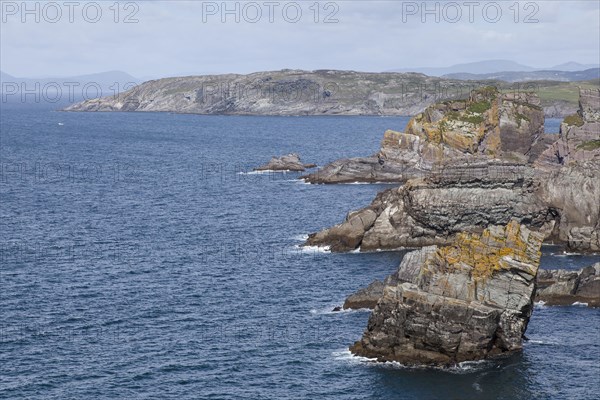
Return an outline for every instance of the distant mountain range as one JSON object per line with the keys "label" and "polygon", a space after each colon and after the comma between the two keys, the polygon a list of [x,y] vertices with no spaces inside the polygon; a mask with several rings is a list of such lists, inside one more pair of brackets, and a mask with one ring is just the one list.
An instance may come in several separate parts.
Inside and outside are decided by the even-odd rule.
{"label": "distant mountain range", "polygon": [[477,62],[458,64],[447,67],[420,67],[395,69],[387,72],[419,72],[431,76],[441,76],[460,73],[475,74],[487,74],[503,72],[521,72],[544,71],[564,71],[569,72],[586,70],[600,67],[600,64],[582,64],[574,62],[569,62],[550,67],[540,68],[536,68],[518,63],[510,60],[487,60]]}
{"label": "distant mountain range", "polygon": [[516,71],[518,72],[507,71],[492,73],[479,74],[465,73],[456,73],[443,75],[443,77],[462,80],[500,80],[508,82],[518,82],[533,81],[548,80],[566,82],[584,81],[596,79],[600,79],[600,68],[592,68],[581,71],[557,71],[553,70],[535,71]]}
{"label": "distant mountain range", "polygon": [[88,98],[108,96],[120,93],[142,82],[142,81],[122,71],[110,71],[92,74],[66,77],[24,78],[16,77],[0,71],[0,91],[3,95],[2,101],[15,101],[20,102],[22,98],[28,103],[37,102],[68,103]]}

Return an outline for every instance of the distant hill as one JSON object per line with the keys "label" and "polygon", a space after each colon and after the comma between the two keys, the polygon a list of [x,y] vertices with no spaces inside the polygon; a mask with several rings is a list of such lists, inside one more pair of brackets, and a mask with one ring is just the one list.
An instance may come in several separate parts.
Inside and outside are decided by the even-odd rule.
{"label": "distant hill", "polygon": [[589,69],[596,68],[600,67],[600,65],[598,64],[582,64],[574,62],[568,62],[558,65],[554,66],[550,68],[551,70],[562,71],[581,71]]}
{"label": "distant hill", "polygon": [[[142,81],[122,71],[110,71],[85,75],[61,77],[35,78],[15,77],[0,70],[0,78],[1,82],[0,91],[3,95],[3,101],[12,102],[36,102],[67,103],[93,97],[102,97],[117,94],[133,87]],[[24,94],[35,92],[35,94],[21,95],[22,90]]]}
{"label": "distant hill", "polygon": [[598,64],[581,64],[574,62],[569,62],[551,67],[541,68],[536,68],[518,63],[510,60],[487,60],[475,62],[458,64],[447,67],[416,67],[395,69],[387,72],[416,72],[425,74],[431,76],[441,76],[460,73],[475,74],[487,74],[503,72],[516,72],[545,71],[549,70],[556,71],[580,71],[600,67]]}
{"label": "distant hill", "polygon": [[592,68],[582,71],[555,71],[551,70],[539,71],[520,71],[516,72],[506,71],[494,73],[477,74],[465,73],[459,73],[447,74],[442,77],[451,79],[470,80],[500,80],[508,82],[519,82],[532,81],[549,80],[565,82],[584,81],[600,78],[600,68]]}
{"label": "distant hill", "polygon": [[[66,107],[66,111],[88,111],[167,112],[224,115],[416,115],[435,101],[467,97],[474,88],[487,85],[493,85],[504,91],[526,90],[517,88],[516,84],[497,80],[471,81],[434,77],[413,73],[370,73],[351,71],[327,70],[308,71],[296,70],[282,70],[252,73],[247,75],[232,74],[177,77],[148,81],[120,95],[86,101]],[[577,110],[579,86],[598,87],[598,81],[576,82],[539,81],[531,85],[518,83],[518,87],[525,87],[538,93],[547,116],[559,117],[571,114]]]}

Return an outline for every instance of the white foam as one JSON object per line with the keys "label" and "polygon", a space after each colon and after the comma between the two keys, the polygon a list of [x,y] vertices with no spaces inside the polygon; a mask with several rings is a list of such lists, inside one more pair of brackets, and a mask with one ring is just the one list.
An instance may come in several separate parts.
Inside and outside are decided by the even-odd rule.
{"label": "white foam", "polygon": [[572,304],[574,306],[583,306],[587,307],[588,305],[589,304],[585,302],[581,302],[577,301]]}
{"label": "white foam", "polygon": [[372,310],[367,308],[355,309],[342,309],[338,311],[332,311],[335,306],[331,306],[320,310],[316,309],[312,309],[311,308],[310,313],[314,315],[334,315],[345,314],[360,313],[369,312],[369,314]]}
{"label": "white foam", "polygon": [[297,246],[293,246],[298,250],[299,253],[304,254],[327,254],[331,253],[330,246],[305,246],[295,245]]}
{"label": "white foam", "polygon": [[534,303],[534,307],[540,308],[544,308],[546,303],[545,301],[541,300],[539,301]]}
{"label": "white foam", "polygon": [[283,174],[292,173],[300,173],[304,171],[283,170],[253,170],[251,171],[241,171],[236,173],[239,175],[259,175],[268,174],[279,173]]}
{"label": "white foam", "polygon": [[299,234],[301,235],[296,235],[291,238],[294,240],[305,242],[309,237],[309,235],[307,234]]}
{"label": "white foam", "polygon": [[377,359],[373,358],[369,358],[352,354],[349,349],[343,349],[345,350],[340,350],[332,352],[332,356],[337,360],[343,361],[355,364],[363,364],[367,363],[372,364],[377,363]]}
{"label": "white foam", "polygon": [[381,181],[371,182],[361,182],[355,181],[357,182],[343,182],[338,184],[355,185],[372,185],[376,184],[383,185],[399,185],[402,183],[398,182],[385,182]]}
{"label": "white foam", "polygon": [[274,171],[270,170],[261,170],[259,171],[250,171],[246,172],[242,171],[241,172],[237,172],[238,175],[257,175],[268,174]]}
{"label": "white foam", "polygon": [[449,370],[455,372],[461,373],[481,369],[481,368],[489,363],[490,362],[485,360],[482,360],[478,361],[466,361],[458,363],[459,364],[455,366],[450,368]]}
{"label": "white foam", "polygon": [[558,345],[558,343],[556,342],[540,340],[530,339],[526,342],[525,342],[526,344],[545,345]]}
{"label": "white foam", "polygon": [[476,361],[468,361],[462,362],[455,366],[449,368],[445,367],[417,366],[408,366],[395,361],[390,361],[380,362],[375,358],[369,358],[352,354],[349,350],[346,349],[332,352],[332,356],[337,360],[349,363],[380,367],[399,369],[414,369],[418,370],[429,369],[440,370],[458,374],[469,373],[476,371],[488,366],[490,362],[486,360]]}

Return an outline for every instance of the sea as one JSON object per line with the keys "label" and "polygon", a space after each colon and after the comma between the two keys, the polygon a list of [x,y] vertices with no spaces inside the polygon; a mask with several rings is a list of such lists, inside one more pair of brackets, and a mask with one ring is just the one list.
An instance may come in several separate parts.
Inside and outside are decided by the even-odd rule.
{"label": "sea", "polygon": [[[323,165],[338,158],[375,154],[385,129],[403,130],[409,117],[314,116],[296,117],[242,116],[209,116],[160,113],[69,113],[54,111],[54,107],[2,104],[0,123],[0,398],[5,399],[558,399],[597,399],[600,393],[600,311],[580,304],[558,307],[536,304],[522,353],[497,360],[462,364],[449,370],[405,367],[395,363],[378,363],[351,355],[347,348],[362,335],[370,314],[368,310],[332,312],[353,291],[393,272],[404,255],[403,251],[333,254],[321,249],[299,247],[308,234],[342,221],[348,211],[368,205],[376,193],[392,186],[380,184],[311,185],[301,182],[297,173],[254,173],[252,169],[279,155],[296,152],[307,162]],[[541,267],[575,269],[599,261],[600,257],[565,253],[559,246],[545,246]],[[547,120],[548,131],[558,132],[559,120]]]}

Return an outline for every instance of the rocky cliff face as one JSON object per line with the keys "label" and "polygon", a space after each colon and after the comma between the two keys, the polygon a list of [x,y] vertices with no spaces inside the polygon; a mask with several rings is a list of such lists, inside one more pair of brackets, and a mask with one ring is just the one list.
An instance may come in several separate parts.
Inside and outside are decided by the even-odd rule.
{"label": "rocky cliff face", "polygon": [[345,221],[340,224],[309,236],[307,244],[315,246],[329,246],[332,251],[347,251],[360,247],[361,252],[379,249],[393,249],[448,244],[460,232],[480,232],[489,225],[507,224],[512,218],[537,229],[555,224],[551,232],[552,239],[565,244],[570,250],[600,252],[600,162],[575,163],[552,172],[543,174],[526,165],[497,162],[470,163],[448,164],[442,168],[434,170],[427,178],[412,180],[400,187],[389,189],[378,194],[370,205],[360,210],[349,213]]}
{"label": "rocky cliff face", "polygon": [[480,232],[489,225],[506,224],[513,218],[539,228],[556,218],[535,193],[537,185],[530,167],[524,165],[498,162],[494,163],[482,163],[446,165],[436,170],[425,179],[411,180],[401,187],[389,189],[380,193],[368,207],[349,214],[343,223],[308,236],[307,245],[330,246],[332,251],[347,251],[359,247],[363,251],[448,244],[460,232]]}
{"label": "rocky cliff face", "polygon": [[404,133],[389,130],[385,132],[380,151],[375,155],[368,157],[339,160],[304,178],[309,183],[370,182],[401,182],[428,174],[434,166],[444,163],[448,160],[462,159],[466,162],[470,161],[494,159],[503,159],[514,162],[527,162],[532,151],[543,134],[544,115],[536,95],[524,93],[500,94],[494,87],[485,87],[473,91],[467,100],[446,101],[434,104],[410,120]]}
{"label": "rocky cliff face", "polygon": [[444,247],[430,246],[409,254],[401,262],[396,281],[385,285],[383,293],[369,319],[368,326],[362,338],[350,348],[354,354],[384,361],[396,361],[407,364],[448,366],[462,361],[483,359],[505,353],[515,352],[522,348],[522,339],[532,311],[536,275],[538,268],[543,234],[530,231],[512,220],[508,225],[490,227],[481,234],[460,234],[452,245]]}

